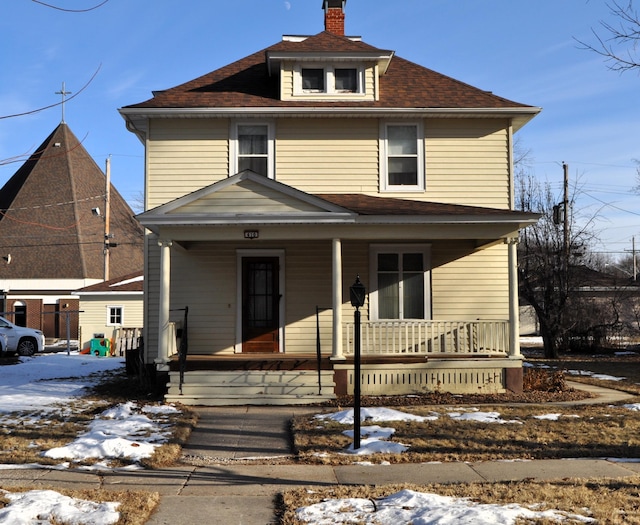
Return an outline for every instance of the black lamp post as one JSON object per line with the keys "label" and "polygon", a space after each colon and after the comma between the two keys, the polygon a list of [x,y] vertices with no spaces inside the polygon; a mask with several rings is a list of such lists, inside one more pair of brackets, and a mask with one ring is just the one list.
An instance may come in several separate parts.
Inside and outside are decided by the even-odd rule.
{"label": "black lamp post", "polygon": [[361,315],[359,309],[364,305],[366,292],[365,287],[361,282],[358,274],[355,282],[350,288],[350,298],[352,306],[356,309],[354,313],[354,450],[360,449],[360,433],[361,419],[360,415],[361,379],[360,363],[361,359]]}

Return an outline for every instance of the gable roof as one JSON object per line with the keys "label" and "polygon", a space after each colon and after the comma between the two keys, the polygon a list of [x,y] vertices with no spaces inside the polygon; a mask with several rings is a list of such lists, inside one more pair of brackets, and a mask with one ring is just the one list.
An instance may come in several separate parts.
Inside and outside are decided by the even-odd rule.
{"label": "gable roof", "polygon": [[[0,250],[1,279],[102,279],[104,275],[104,218],[93,215],[92,208],[104,208],[106,177],[66,124],[61,122],[55,129],[0,190]],[[133,212],[115,188],[111,186],[110,198],[111,206],[110,232],[117,247],[110,249],[110,275],[117,276],[143,269],[143,230],[133,217]]]}
{"label": "gable roof", "polygon": [[[540,108],[514,102],[446,76],[360,41],[326,31],[299,41],[289,40],[283,41],[200,77],[170,89],[154,92],[152,99],[119,109],[125,117],[138,114],[158,114],[158,110],[209,108],[225,109],[241,108],[246,112],[248,108],[303,109],[334,111],[359,109],[377,112],[402,109],[409,110],[449,112],[488,113],[508,114],[517,118],[516,127],[520,126],[538,113]],[[369,59],[388,57],[389,63],[385,74],[380,76],[379,87],[379,101],[310,101],[280,100],[278,75],[269,75],[269,59],[285,54],[303,56],[310,53]]]}
{"label": "gable roof", "polygon": [[400,224],[437,225],[502,224],[517,229],[537,221],[539,214],[499,209],[382,197],[357,194],[310,194],[247,170],[174,200],[137,216],[143,225],[156,233],[166,227],[274,225],[278,226],[295,225],[387,225]]}
{"label": "gable roof", "polygon": [[263,223],[310,223],[333,222],[354,218],[354,213],[328,201],[255,173],[248,169],[233,176],[219,181],[136,216],[141,224],[155,232],[159,225],[228,224],[237,225],[247,223],[253,224],[257,221]]}
{"label": "gable roof", "polygon": [[77,290],[73,295],[85,295],[122,293],[133,294],[143,294],[144,278],[142,270],[118,278],[105,281],[89,286]]}

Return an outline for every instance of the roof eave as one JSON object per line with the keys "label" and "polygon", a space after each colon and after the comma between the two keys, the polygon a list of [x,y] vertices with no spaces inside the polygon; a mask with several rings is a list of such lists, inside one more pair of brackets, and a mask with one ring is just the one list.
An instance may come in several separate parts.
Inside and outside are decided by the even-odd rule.
{"label": "roof eave", "polygon": [[515,132],[540,113],[542,108],[533,106],[490,108],[483,107],[477,108],[409,108],[395,107],[383,108],[361,107],[327,107],[310,105],[303,107],[214,107],[174,108],[147,108],[125,107],[118,110],[127,123],[128,129],[140,136],[145,133],[148,119],[159,118],[223,118],[247,116],[258,117],[285,117],[310,116],[317,117],[400,118],[430,117],[451,118],[508,118],[512,119]]}
{"label": "roof eave", "polygon": [[498,216],[489,216],[485,217],[474,215],[457,216],[453,217],[445,215],[427,217],[420,215],[357,215],[340,213],[310,214],[292,214],[288,213],[283,215],[237,214],[226,214],[208,215],[194,214],[175,216],[155,216],[139,217],[141,224],[151,230],[164,226],[193,227],[207,226],[270,225],[290,226],[331,224],[354,225],[473,225],[509,224],[518,229],[535,224],[540,216],[536,214],[528,214],[524,217],[507,214]]}

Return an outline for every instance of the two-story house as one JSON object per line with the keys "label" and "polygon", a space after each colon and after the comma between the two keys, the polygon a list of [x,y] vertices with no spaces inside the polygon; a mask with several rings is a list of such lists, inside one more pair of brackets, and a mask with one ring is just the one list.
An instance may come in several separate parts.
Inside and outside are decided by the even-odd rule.
{"label": "two-story house", "polygon": [[[119,109],[129,128],[146,147],[145,210],[138,218],[146,230],[145,350],[147,362],[172,373],[169,398],[192,404],[310,402],[322,396],[354,392],[354,309],[350,302],[350,287],[358,276],[367,289],[361,324],[361,381],[363,394],[398,393],[427,391],[496,392],[522,389],[522,359],[519,352],[516,243],[520,229],[537,221],[537,215],[514,211],[513,135],[541,109],[504,99],[400,58],[396,53],[345,35],[345,0],[323,0],[325,30],[313,36],[285,36],[280,42],[187,83],[154,93],[152,99]],[[188,337],[188,359],[180,396],[176,330]],[[252,388],[231,390],[243,383],[259,383]]]}

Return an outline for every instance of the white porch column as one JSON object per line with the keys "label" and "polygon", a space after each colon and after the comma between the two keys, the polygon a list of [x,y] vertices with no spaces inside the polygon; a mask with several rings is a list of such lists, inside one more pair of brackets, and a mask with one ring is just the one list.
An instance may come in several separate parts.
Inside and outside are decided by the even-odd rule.
{"label": "white porch column", "polygon": [[519,338],[520,334],[519,315],[519,300],[518,281],[517,258],[517,251],[518,237],[513,237],[505,240],[508,246],[509,283],[509,307],[510,329],[510,357],[521,357]]}
{"label": "white porch column", "polygon": [[342,333],[342,262],[341,239],[332,239],[332,297],[333,319],[332,352],[331,360],[344,360],[342,340],[343,340]]}
{"label": "white porch column", "polygon": [[158,240],[158,246],[160,247],[159,312],[158,337],[158,354],[155,362],[159,371],[168,371],[170,358],[169,353],[169,339],[170,333],[169,329],[170,309],[170,262],[171,256],[170,249],[172,245],[172,241],[168,240]]}

